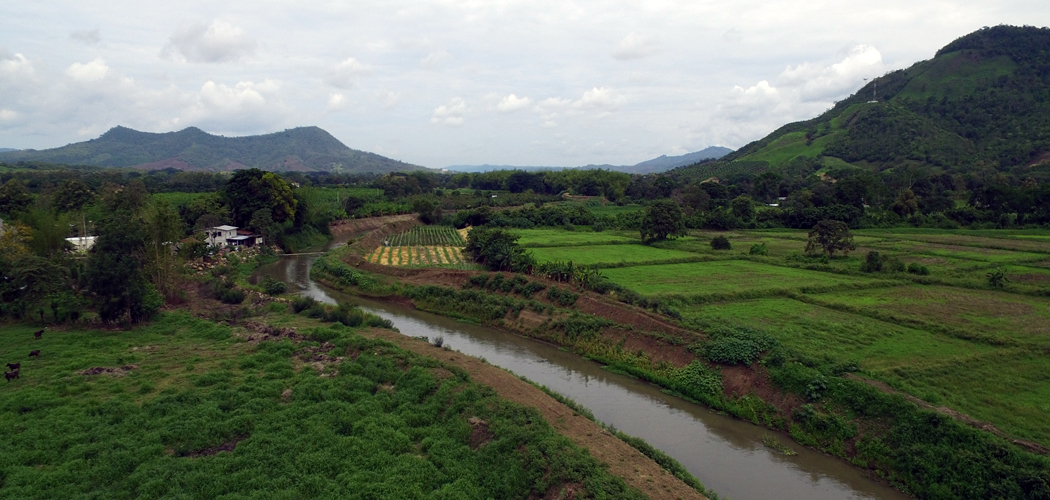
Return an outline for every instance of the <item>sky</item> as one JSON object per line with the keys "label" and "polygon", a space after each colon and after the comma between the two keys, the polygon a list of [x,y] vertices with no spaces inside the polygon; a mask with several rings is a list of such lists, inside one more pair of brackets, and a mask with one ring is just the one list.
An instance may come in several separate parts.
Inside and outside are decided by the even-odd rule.
{"label": "sky", "polygon": [[816,116],[859,88],[869,78],[931,58],[940,47],[979,28],[1001,24],[1044,26],[1050,18],[1050,3],[1043,0],[715,1],[528,0],[186,1],[33,1],[0,3],[0,147],[45,149],[95,138],[117,124],[148,132],[170,132],[194,125],[210,133],[235,136],[269,133],[301,126],[319,126],[350,147],[429,167],[476,164],[575,166],[591,164],[630,165],[662,155],[678,155],[716,145],[737,149],[786,123]]}

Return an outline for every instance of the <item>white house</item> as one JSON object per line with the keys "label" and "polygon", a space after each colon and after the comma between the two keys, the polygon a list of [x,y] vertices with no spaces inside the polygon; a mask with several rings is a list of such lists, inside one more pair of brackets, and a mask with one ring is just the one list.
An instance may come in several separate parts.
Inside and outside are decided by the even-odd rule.
{"label": "white house", "polygon": [[84,236],[82,237],[76,237],[66,238],[66,241],[70,243],[74,248],[74,252],[81,253],[87,252],[92,247],[95,242],[96,236]]}
{"label": "white house", "polygon": [[205,230],[206,236],[205,242],[209,245],[214,246],[224,246],[228,244],[230,239],[237,237],[237,227],[228,225],[215,226],[217,227],[208,228]]}

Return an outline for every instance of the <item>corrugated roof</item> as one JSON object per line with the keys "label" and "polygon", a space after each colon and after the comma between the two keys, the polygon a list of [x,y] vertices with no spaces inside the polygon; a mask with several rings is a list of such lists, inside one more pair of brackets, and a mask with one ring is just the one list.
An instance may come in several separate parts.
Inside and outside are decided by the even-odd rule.
{"label": "corrugated roof", "polygon": [[215,229],[223,231],[229,231],[238,229],[238,227],[227,225],[223,225],[215,227],[209,229]]}

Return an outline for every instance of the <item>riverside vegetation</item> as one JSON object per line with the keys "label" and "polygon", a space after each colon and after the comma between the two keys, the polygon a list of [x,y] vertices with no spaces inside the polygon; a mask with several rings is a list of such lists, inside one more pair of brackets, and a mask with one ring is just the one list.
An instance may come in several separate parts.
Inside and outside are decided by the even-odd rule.
{"label": "riverside vegetation", "polygon": [[[471,273],[436,286],[410,277],[397,279],[354,266],[353,247],[330,253],[315,263],[314,276],[329,285],[366,295],[407,297],[416,307],[466,320],[502,326],[568,347],[615,370],[654,382],[679,395],[759,424],[788,431],[796,441],[837,455],[879,473],[902,489],[923,498],[995,497],[1042,498],[1050,493],[1050,460],[1044,455],[1050,444],[1050,412],[1044,397],[1050,385],[1038,375],[1049,371],[1045,330],[1050,292],[1050,251],[1042,243],[1045,232],[917,230],[855,231],[855,252],[833,258],[806,255],[807,232],[786,230],[697,232],[675,239],[644,245],[638,232],[559,227],[515,230],[525,254],[535,260],[530,273]],[[683,331],[649,331],[615,321],[615,315],[580,314],[576,303],[589,292],[661,314]],[[660,360],[658,353],[625,348],[626,338],[649,337],[694,357],[692,362]],[[739,386],[734,376],[743,368],[776,389]],[[724,237],[737,252],[712,249],[712,237]],[[999,269],[1008,280],[995,287],[986,276]],[[570,256],[583,258],[588,265],[546,261]],[[994,425],[994,433],[970,426],[973,419]]]}

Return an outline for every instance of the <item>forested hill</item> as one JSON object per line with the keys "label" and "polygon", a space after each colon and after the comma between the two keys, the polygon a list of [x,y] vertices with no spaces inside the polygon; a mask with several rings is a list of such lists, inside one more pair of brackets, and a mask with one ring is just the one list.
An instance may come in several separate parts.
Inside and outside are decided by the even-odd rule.
{"label": "forested hill", "polygon": [[[713,170],[754,172],[765,169],[840,170],[858,167],[876,171],[915,169],[953,174],[999,171],[1022,179],[1034,175],[1038,180],[1050,174],[1050,28],[999,26],[980,30],[960,38],[945,46],[931,59],[879,77],[816,118],[787,125],[723,158],[734,165],[721,163]],[[877,86],[877,102],[871,102]]]}
{"label": "forested hill", "polygon": [[0,162],[32,161],[112,167],[221,171],[255,167],[275,171],[322,171],[346,173],[381,173],[416,170],[420,167],[366,152],[351,149],[319,127],[302,127],[265,135],[238,137],[227,137],[212,135],[193,127],[176,132],[162,133],[141,132],[119,126],[111,129],[96,139],[47,150],[24,150],[0,154]]}

